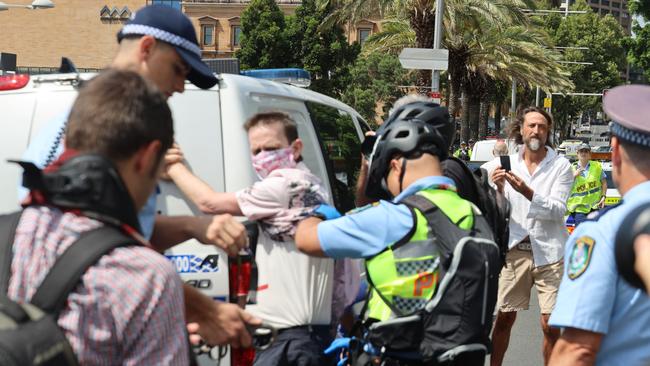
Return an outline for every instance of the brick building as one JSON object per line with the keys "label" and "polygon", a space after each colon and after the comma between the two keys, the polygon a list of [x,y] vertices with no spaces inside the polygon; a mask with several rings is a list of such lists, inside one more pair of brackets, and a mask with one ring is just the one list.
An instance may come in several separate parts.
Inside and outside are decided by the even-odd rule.
{"label": "brick building", "polygon": [[[62,55],[68,57],[81,69],[98,69],[106,67],[111,61],[117,49],[116,34],[133,12],[147,4],[162,4],[180,9],[190,17],[195,27],[204,58],[233,57],[234,51],[238,48],[241,31],[240,16],[250,0],[164,0],[54,0],[55,8],[43,10],[31,10],[15,8],[0,13],[0,52],[16,53],[18,67],[45,68],[54,68],[59,66]],[[363,20],[354,26],[345,27],[349,42],[362,41],[371,34],[378,31],[379,23],[375,20]],[[280,8],[286,14],[291,14],[300,3],[300,0],[277,0]],[[15,4],[29,4],[32,0],[10,0]]]}

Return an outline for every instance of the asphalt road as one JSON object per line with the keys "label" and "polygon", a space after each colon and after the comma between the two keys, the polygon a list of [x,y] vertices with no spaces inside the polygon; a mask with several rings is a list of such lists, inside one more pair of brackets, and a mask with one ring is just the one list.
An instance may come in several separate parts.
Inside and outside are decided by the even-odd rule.
{"label": "asphalt road", "polygon": [[[511,334],[509,346],[504,359],[503,366],[543,366],[543,360],[541,348],[542,346],[542,334],[541,327],[539,323],[540,313],[536,292],[533,288],[529,310],[518,312],[517,318]],[[489,359],[485,364],[489,366]]]}

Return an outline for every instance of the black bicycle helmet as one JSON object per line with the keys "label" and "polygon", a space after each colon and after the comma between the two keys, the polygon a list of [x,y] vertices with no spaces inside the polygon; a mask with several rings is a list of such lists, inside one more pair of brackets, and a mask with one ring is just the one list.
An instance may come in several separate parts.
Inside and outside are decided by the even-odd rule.
{"label": "black bicycle helmet", "polygon": [[377,139],[370,157],[368,176],[365,192],[367,197],[377,199],[391,199],[385,179],[388,173],[390,160],[398,154],[408,159],[417,157],[424,153],[429,153],[438,157],[442,160],[447,158],[447,143],[437,129],[432,126],[417,119],[393,120],[388,124],[384,124],[377,132]]}
{"label": "black bicycle helmet", "polygon": [[453,123],[450,123],[450,116],[447,108],[433,102],[417,101],[402,106],[392,112],[384,123],[386,125],[398,120],[404,120],[417,119],[436,128],[446,142],[446,149],[449,150],[455,140],[456,128]]}

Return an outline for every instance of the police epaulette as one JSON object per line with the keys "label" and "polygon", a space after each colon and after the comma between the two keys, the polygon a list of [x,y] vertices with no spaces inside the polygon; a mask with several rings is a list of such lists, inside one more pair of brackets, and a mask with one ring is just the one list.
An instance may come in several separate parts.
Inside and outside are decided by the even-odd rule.
{"label": "police epaulette", "polygon": [[588,215],[585,221],[597,221],[599,220],[607,213],[612,209],[618,207],[623,201],[621,200],[620,202],[614,205],[608,206],[600,210],[596,211],[593,212]]}

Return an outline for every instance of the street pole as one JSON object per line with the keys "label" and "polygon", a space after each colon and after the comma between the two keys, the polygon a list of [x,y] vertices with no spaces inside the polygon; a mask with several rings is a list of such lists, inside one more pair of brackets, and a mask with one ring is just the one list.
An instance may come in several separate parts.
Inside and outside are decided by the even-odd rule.
{"label": "street pole", "polygon": [[538,85],[536,88],[536,96],[535,103],[536,107],[539,107],[540,105],[540,101],[541,93],[540,88]]}
{"label": "street pole", "polygon": [[566,5],[565,12],[565,18],[568,17],[569,11],[569,0],[566,0],[565,5]]}
{"label": "street pole", "polygon": [[514,119],[516,112],[516,101],[517,85],[516,81],[513,77],[512,83],[511,100],[511,120]]}
{"label": "street pole", "polygon": [[[444,0],[437,0],[436,5],[435,23],[434,34],[434,40],[433,49],[441,49],[442,43],[442,25],[444,14]],[[432,92],[440,92],[440,70],[432,70]],[[440,98],[434,98],[434,102],[440,103]]]}

